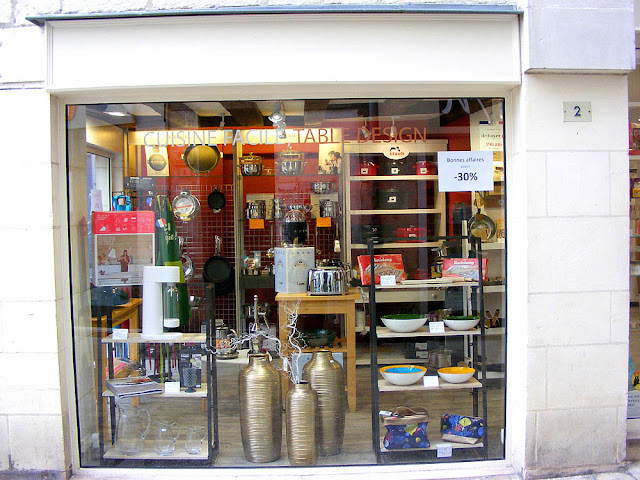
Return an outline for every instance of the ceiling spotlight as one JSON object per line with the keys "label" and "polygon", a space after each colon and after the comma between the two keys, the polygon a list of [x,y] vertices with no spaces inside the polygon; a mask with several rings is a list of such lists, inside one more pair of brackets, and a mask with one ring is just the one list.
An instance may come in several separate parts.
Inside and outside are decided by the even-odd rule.
{"label": "ceiling spotlight", "polygon": [[114,116],[123,117],[129,115],[129,114],[123,105],[119,104],[110,104],[105,108],[104,112],[109,115]]}
{"label": "ceiling spotlight", "polygon": [[364,123],[364,124],[360,129],[360,134],[361,138],[365,139],[365,140],[369,138],[369,132],[367,128],[367,121],[365,118]]}
{"label": "ceiling spotlight", "polygon": [[281,102],[274,102],[274,106],[272,114],[267,118],[276,126],[285,119],[285,115],[282,109]]}
{"label": "ceiling spotlight", "polygon": [[224,112],[221,117],[221,122],[220,120],[219,128],[220,130],[224,129],[225,125],[225,119]]}
{"label": "ceiling spotlight", "polygon": [[389,136],[393,139],[395,139],[397,136],[397,128],[395,125],[395,121],[393,116],[392,118],[392,125],[390,128],[389,132]]}

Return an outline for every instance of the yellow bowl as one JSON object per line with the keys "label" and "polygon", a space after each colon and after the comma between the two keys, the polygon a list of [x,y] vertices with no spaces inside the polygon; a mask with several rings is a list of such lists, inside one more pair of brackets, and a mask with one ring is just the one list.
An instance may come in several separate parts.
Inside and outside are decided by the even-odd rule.
{"label": "yellow bowl", "polygon": [[467,367],[444,367],[437,370],[437,374],[444,380],[449,383],[463,383],[470,379],[473,375],[475,373],[475,369]]}

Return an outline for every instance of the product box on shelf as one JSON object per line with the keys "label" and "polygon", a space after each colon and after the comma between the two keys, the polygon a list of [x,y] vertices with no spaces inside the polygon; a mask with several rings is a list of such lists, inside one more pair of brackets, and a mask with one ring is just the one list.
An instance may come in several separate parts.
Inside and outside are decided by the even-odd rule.
{"label": "product box on shelf", "polygon": [[428,360],[429,356],[428,343],[426,342],[406,342],[405,345],[405,359],[417,359]]}
{"label": "product box on shelf", "polygon": [[178,363],[180,382],[180,387],[188,387],[185,384],[183,371],[185,367],[188,368],[192,367],[196,369],[196,376],[197,378],[195,387],[200,388],[202,383],[202,358],[203,352],[201,348],[195,347],[186,347],[179,350],[178,355]]}
{"label": "product box on shelf", "polygon": [[[380,284],[380,275],[394,275],[397,284],[406,279],[406,275],[401,254],[389,254],[385,255],[374,255],[374,273],[375,283]],[[369,285],[371,281],[370,255],[359,255],[358,262],[361,279],[363,285]]]}
{"label": "product box on shelf", "polygon": [[[465,280],[474,281],[478,281],[478,258],[443,258],[443,271],[442,276],[445,277],[461,278]],[[483,277],[483,281],[487,281],[487,269],[488,259],[484,257],[482,263]]]}

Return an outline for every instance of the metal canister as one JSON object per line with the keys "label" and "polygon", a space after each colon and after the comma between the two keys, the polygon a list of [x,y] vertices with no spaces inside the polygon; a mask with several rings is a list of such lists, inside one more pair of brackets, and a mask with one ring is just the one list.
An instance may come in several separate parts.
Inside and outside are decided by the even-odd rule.
{"label": "metal canister", "polygon": [[286,211],[285,206],[283,199],[279,198],[274,198],[273,201],[273,214],[275,219],[278,220],[282,219],[284,216]]}
{"label": "metal canister", "polygon": [[338,202],[328,199],[321,199],[319,203],[320,203],[320,217],[326,217],[337,218],[339,214],[338,213]]}
{"label": "metal canister", "polygon": [[264,219],[266,215],[266,205],[264,200],[256,200],[254,201],[250,201],[246,203],[246,219]]}
{"label": "metal canister", "polygon": [[438,349],[429,355],[430,365],[435,368],[441,368],[448,367],[452,365],[452,351],[449,349]]}

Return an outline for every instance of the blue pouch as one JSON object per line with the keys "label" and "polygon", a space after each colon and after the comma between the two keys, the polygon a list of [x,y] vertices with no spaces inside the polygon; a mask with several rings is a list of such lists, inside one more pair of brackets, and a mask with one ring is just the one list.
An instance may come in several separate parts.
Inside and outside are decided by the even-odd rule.
{"label": "blue pouch", "polygon": [[477,442],[484,434],[484,423],[482,418],[463,415],[451,414],[444,414],[441,419],[441,432],[444,440],[462,443],[467,443],[472,444]]}
{"label": "blue pouch", "polygon": [[382,422],[387,431],[383,439],[383,447],[388,450],[399,449],[422,448],[428,448],[430,445],[427,435],[427,427],[429,419],[428,412],[422,408],[397,407],[392,416],[387,417],[383,417]]}

